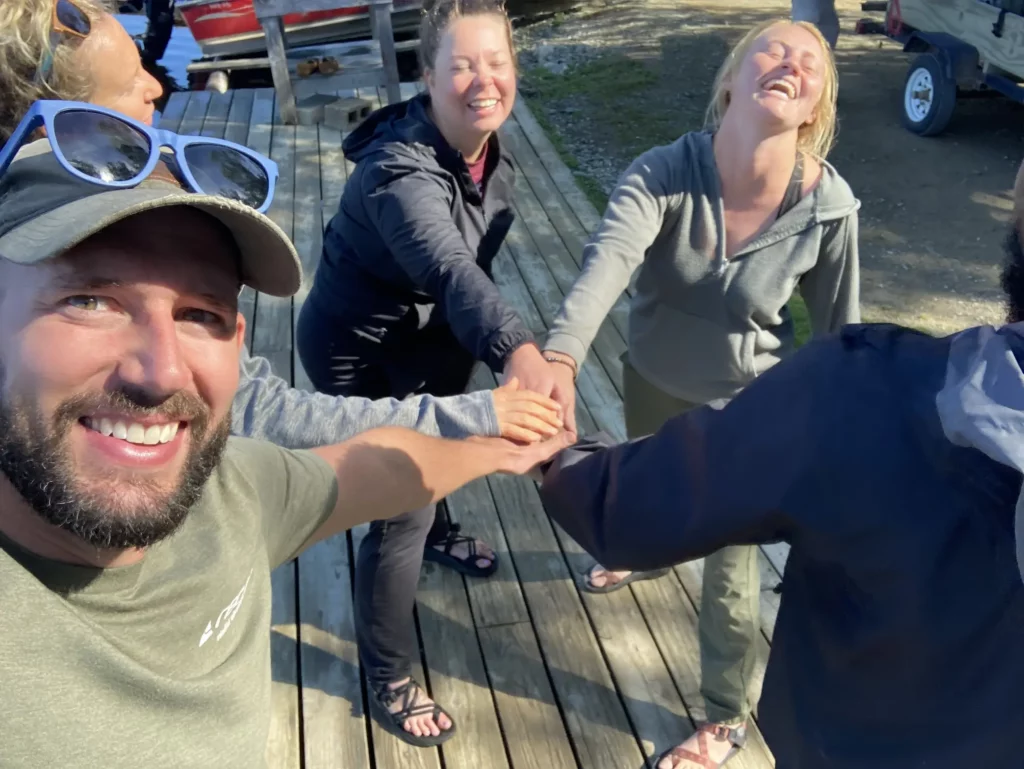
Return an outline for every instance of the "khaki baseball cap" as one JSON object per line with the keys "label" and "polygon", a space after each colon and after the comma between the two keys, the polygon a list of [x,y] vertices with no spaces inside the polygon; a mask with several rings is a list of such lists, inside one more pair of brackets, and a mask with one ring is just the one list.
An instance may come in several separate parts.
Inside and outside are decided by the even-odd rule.
{"label": "khaki baseball cap", "polygon": [[48,140],[44,139],[25,145],[0,179],[0,258],[23,264],[34,264],[56,257],[117,222],[146,211],[177,206],[189,206],[213,216],[229,230],[238,247],[242,283],[260,292],[279,297],[291,296],[300,288],[302,280],[301,264],[295,248],[285,233],[270,219],[250,207],[226,198],[188,192],[162,163],[147,179],[130,189],[112,189],[78,179],[64,168],[53,153]]}

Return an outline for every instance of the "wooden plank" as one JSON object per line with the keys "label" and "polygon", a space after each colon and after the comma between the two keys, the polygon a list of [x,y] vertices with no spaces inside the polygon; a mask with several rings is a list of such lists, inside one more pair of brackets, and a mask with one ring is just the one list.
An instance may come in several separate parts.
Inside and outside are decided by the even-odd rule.
{"label": "wooden plank", "polygon": [[303,751],[305,769],[332,769],[339,766],[363,769],[371,765],[359,662],[354,625],[352,586],[347,534],[343,533],[318,544],[299,557],[298,570]]}
{"label": "wooden plank", "polygon": [[445,767],[485,767],[496,769],[509,769],[505,746],[469,605],[464,578],[452,570],[433,563],[424,563],[417,598],[417,611],[424,652],[427,663],[432,694],[449,712],[457,728],[456,736],[441,746]]}
{"label": "wooden plank", "polygon": [[[321,254],[323,231],[321,212],[320,145],[318,127],[314,125],[295,127],[295,181],[294,198],[293,241],[299,255],[304,275],[302,285],[293,300],[292,327],[291,339],[294,339],[294,326],[298,319],[299,312],[312,283]],[[294,386],[309,391],[315,390],[301,364],[298,353],[292,344],[294,380]]]}
{"label": "wooden plank", "polygon": [[224,138],[230,107],[235,93],[230,90],[224,93],[211,92],[210,102],[199,133],[203,136],[217,138]]}
{"label": "wooden plank", "polygon": [[[352,581],[348,535],[342,534],[319,544],[299,557],[298,574],[301,663],[304,751],[305,769],[325,769],[338,766],[366,767],[370,765],[370,752],[357,646],[355,639]],[[336,161],[332,153],[340,141],[340,133],[321,126],[302,126],[295,129],[295,189],[293,222],[294,242],[305,270],[303,286],[294,298],[293,321],[297,318],[319,261],[322,236],[319,205],[323,181],[321,169]],[[295,387],[313,390],[294,350]]]}
{"label": "wooden plank", "polygon": [[[480,479],[451,494],[446,500],[450,521],[464,525],[465,532],[477,537],[490,545],[498,556],[498,570],[488,579],[468,579],[466,583],[476,627],[488,627],[526,621],[529,617],[501,524],[489,488],[484,480]],[[475,380],[471,388],[481,389]]]}
{"label": "wooden plank", "polygon": [[341,131],[320,124],[319,129],[321,164],[321,221],[324,229],[337,209],[341,199],[347,177],[346,167],[342,147],[343,136]]}
{"label": "wooden plank", "polygon": [[[253,351],[267,357],[275,366],[275,373],[292,383],[292,301],[290,297],[277,297],[261,294],[258,299],[255,316],[253,340]],[[288,237],[293,238],[295,175],[295,127],[281,124],[279,105],[275,99],[273,131],[269,156],[276,161],[279,169],[279,176],[274,200],[267,215],[276,222]]]}
{"label": "wooden plank", "polygon": [[[538,299],[538,307],[551,307],[549,327],[565,295],[572,287],[578,272],[561,241],[554,232],[539,202],[521,179],[516,180],[516,206],[519,216],[509,232],[508,243],[516,257],[517,265],[535,294],[544,293],[545,300]],[[626,349],[625,332],[627,320],[617,317],[615,307],[604,320],[595,335],[590,352],[601,362],[618,393],[622,393],[622,367],[620,357]]]}
{"label": "wooden plank", "polygon": [[271,719],[265,756],[268,769],[298,769],[301,765],[299,727],[298,674],[295,584],[295,565],[293,561],[279,567],[272,572],[271,661],[272,682],[271,687]]}
{"label": "wooden plank", "polygon": [[548,518],[543,510],[535,485],[523,477],[496,475],[488,479],[513,555],[543,654],[581,767],[628,766],[639,765],[643,759],[628,718],[570,575]]}
{"label": "wooden plank", "polygon": [[[682,695],[693,723],[706,720],[705,704],[700,691],[700,660],[697,639],[697,614],[693,604],[677,579],[669,578],[636,583],[630,587],[636,596],[678,690]],[[773,765],[773,761],[754,723],[748,727],[748,746],[730,761],[729,767],[735,765],[739,769],[765,769]],[[676,723],[678,731],[673,738],[657,749],[663,750],[680,743],[691,735],[695,724],[682,719]]]}
{"label": "wooden plank", "polygon": [[[633,724],[639,736],[645,755],[654,757],[678,735],[680,721],[686,719],[686,709],[680,692],[675,689],[672,679],[651,632],[632,592],[628,589],[603,595],[581,591],[581,595]],[[554,529],[578,585],[582,583],[588,570],[595,560],[556,524]],[[670,607],[652,607],[655,611],[668,612]]]}
{"label": "wooden plank", "polygon": [[528,140],[553,181],[575,214],[584,231],[593,233],[601,222],[601,215],[576,183],[573,173],[566,165],[532,113],[525,100],[520,98],[514,104],[512,114],[518,125]]}
{"label": "wooden plank", "polygon": [[192,93],[176,133],[194,135],[199,134],[208,109],[212,92],[206,91],[196,91]]}
{"label": "wooden plank", "polygon": [[232,92],[233,97],[227,119],[223,138],[245,146],[248,139],[250,117],[252,113],[255,94],[254,89],[243,89]]}
{"label": "wooden plank", "polygon": [[397,63],[397,56],[391,18],[393,7],[391,0],[385,2],[371,4],[370,9],[370,16],[372,24],[374,39],[379,43],[388,103],[393,104],[401,101],[401,95],[399,73]]}
{"label": "wooden plank", "polygon": [[[578,270],[583,268],[583,250],[592,232],[596,231],[597,224],[592,231],[584,229],[559,188],[515,121],[508,121],[502,129],[502,134],[520,170],[524,180],[541,204],[542,211],[558,233]],[[628,326],[628,301],[635,291],[635,284],[639,271],[639,267],[631,276],[626,288],[613,305],[610,314],[621,335],[626,338]]]}
{"label": "wooden plank", "polygon": [[170,96],[157,124],[155,127],[173,132],[177,132],[190,98],[191,94],[196,92],[184,91],[174,93]]}
{"label": "wooden plank", "polygon": [[527,622],[498,627],[478,628],[478,635],[508,748],[512,769],[576,769],[577,764],[538,644],[531,625]]}
{"label": "wooden plank", "polygon": [[[298,674],[298,652],[296,643],[288,645],[280,644],[274,651],[272,663],[282,677],[275,676],[273,694],[270,735],[267,748],[267,762],[270,767],[301,767]],[[276,373],[291,384],[290,358],[291,340],[291,300],[262,295],[258,297],[254,319],[252,353],[267,357]],[[294,179],[294,129],[271,124],[270,156],[278,163],[280,175],[274,201],[268,214],[281,228],[291,238],[293,216],[292,207]],[[272,580],[275,627],[280,634],[298,639],[296,593],[296,564],[293,560],[272,572]],[[250,132],[250,139],[263,143],[264,133]],[[276,108],[273,113],[274,123],[278,123]],[[253,119],[258,115],[254,102]],[[262,108],[259,115],[264,118],[266,114]]]}
{"label": "wooden plank", "polygon": [[[251,94],[248,98],[249,104],[247,109],[245,98],[240,102],[241,94],[237,94],[232,103],[232,113],[237,105],[248,112],[236,113],[240,123],[247,122],[244,143],[256,152],[269,157],[273,117],[273,88],[254,89],[240,92]],[[252,348],[256,327],[256,307],[260,297],[247,285],[239,298],[239,307],[246,319],[246,344]],[[242,136],[241,128],[231,128],[234,136]],[[282,371],[279,367],[273,371]]]}
{"label": "wooden plank", "polygon": [[[517,220],[511,228],[506,243],[544,321],[546,328],[550,326],[564,296],[551,274],[528,229],[522,221]],[[592,379],[596,386],[609,386],[615,394],[610,394],[600,399],[607,405],[619,403],[621,388],[621,357],[626,345],[607,319],[602,325],[591,348],[592,352],[584,361],[578,385],[583,381],[583,372]],[[612,423],[618,414],[608,414],[608,421]],[[621,407],[616,407],[614,411],[619,412]]]}
{"label": "wooden plank", "polygon": [[[629,590],[603,595],[596,595],[581,591],[580,595],[618,689],[622,695],[632,723],[647,756],[655,755],[656,746],[670,743],[677,730],[677,724],[686,712],[679,694],[673,687],[669,674],[634,599]],[[554,532],[566,556],[570,571],[579,581],[594,560],[555,524]]]}
{"label": "wooden plank", "polygon": [[544,211],[554,226],[578,268],[582,266],[582,252],[589,236],[588,231],[584,229],[520,128],[514,120],[507,120],[500,132],[502,143],[514,158],[520,172],[536,197],[544,203]]}
{"label": "wooden plank", "polygon": [[[372,740],[374,761],[373,765],[374,769],[441,769],[438,749],[419,748],[412,746],[384,731],[372,717],[368,716],[370,720],[370,731]],[[359,547],[369,528],[369,524],[363,524],[351,530],[352,553],[357,554]],[[431,688],[429,679],[424,673],[421,659],[415,659],[413,666],[413,676],[430,692]],[[360,766],[352,769],[362,769]]]}
{"label": "wooden plank", "polygon": [[273,83],[279,106],[281,122],[290,125],[297,124],[296,101],[292,86],[286,51],[283,14],[269,17],[261,13],[263,6],[257,1],[260,22],[264,32]]}

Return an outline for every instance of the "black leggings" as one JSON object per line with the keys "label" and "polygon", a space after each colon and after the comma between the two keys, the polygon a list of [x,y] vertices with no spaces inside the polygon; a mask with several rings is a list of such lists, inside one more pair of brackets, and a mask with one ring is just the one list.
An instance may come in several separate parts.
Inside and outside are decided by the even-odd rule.
{"label": "black leggings", "polygon": [[[474,364],[473,356],[460,345],[446,325],[402,334],[401,341],[380,342],[354,333],[350,327],[319,311],[308,301],[301,311],[296,331],[296,344],[304,369],[318,391],[333,395],[400,399],[417,394],[446,396],[464,393]],[[441,503],[384,521],[373,521],[358,550],[355,574],[355,628],[360,657],[371,683],[378,689],[412,674],[412,661],[418,648],[412,611],[425,547],[446,539],[450,526]]]}

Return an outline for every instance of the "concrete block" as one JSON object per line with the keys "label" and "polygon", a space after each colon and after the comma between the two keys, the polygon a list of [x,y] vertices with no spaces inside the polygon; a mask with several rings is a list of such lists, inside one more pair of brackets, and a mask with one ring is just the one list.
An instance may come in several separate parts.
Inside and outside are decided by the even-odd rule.
{"label": "concrete block", "polygon": [[324,122],[326,107],[338,101],[339,97],[333,94],[325,94],[315,93],[296,100],[298,119],[298,125],[314,125]]}
{"label": "concrete block", "polygon": [[350,97],[340,99],[324,107],[324,124],[336,130],[349,130],[357,125],[369,115],[373,108],[373,103],[366,99]]}

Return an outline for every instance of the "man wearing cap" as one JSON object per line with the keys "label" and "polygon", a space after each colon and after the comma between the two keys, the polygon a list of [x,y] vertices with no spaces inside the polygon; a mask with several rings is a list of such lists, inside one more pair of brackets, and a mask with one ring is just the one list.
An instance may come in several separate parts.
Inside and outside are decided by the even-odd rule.
{"label": "man wearing cap", "polygon": [[0,693],[0,765],[14,767],[254,767],[262,765],[270,713],[269,635],[271,570],[315,542],[361,522],[423,507],[475,478],[494,472],[523,473],[567,444],[566,436],[520,448],[500,439],[441,440],[400,428],[372,429],[343,444],[300,452],[229,435],[230,410],[237,383],[244,321],[236,306],[242,283],[271,296],[288,296],[301,285],[298,258],[289,241],[270,220],[238,202],[185,192],[164,167],[134,188],[114,190],[74,179],[49,153],[31,146],[0,176]]}
{"label": "man wearing cap", "polygon": [[[1024,165],[1015,184],[1016,207],[1002,280],[1008,303],[1007,325],[970,328],[942,339],[888,324],[849,326],[835,336],[811,342],[789,361],[773,368],[726,406],[699,408],[668,421],[655,435],[616,446],[596,439],[563,451],[545,473],[541,496],[550,515],[607,569],[654,570],[707,555],[723,546],[784,541],[791,545],[759,712],[759,724],[780,769],[956,769],[1021,766],[1020,730],[1024,722],[1024,277]],[[712,765],[707,756],[675,749],[654,763],[660,769],[690,769]]]}

